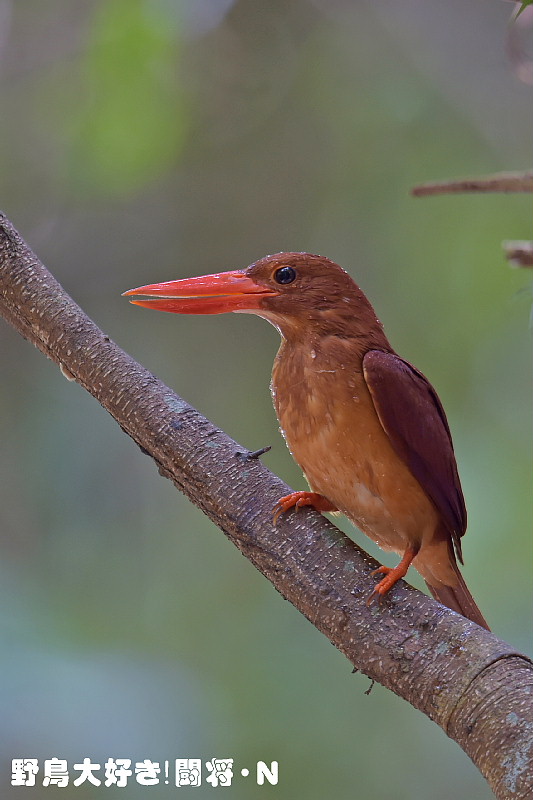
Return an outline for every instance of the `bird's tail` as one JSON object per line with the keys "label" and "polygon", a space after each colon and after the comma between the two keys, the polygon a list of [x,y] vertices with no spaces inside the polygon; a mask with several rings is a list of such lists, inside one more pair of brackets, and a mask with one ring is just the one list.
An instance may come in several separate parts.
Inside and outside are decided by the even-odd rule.
{"label": "bird's tail", "polygon": [[466,585],[458,566],[453,551],[450,554],[450,559],[457,578],[457,583],[453,586],[448,586],[441,583],[434,585],[430,583],[426,580],[426,585],[435,599],[450,609],[462,615],[486,629],[490,631],[489,627]]}

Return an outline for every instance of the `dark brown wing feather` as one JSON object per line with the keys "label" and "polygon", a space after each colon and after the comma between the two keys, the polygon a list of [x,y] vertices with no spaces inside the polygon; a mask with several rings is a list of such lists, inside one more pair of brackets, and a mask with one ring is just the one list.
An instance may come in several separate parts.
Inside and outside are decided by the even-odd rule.
{"label": "dark brown wing feather", "polygon": [[364,376],[380,421],[396,452],[408,466],[441,515],[442,521],[456,548],[458,558],[462,562],[460,540],[466,529],[466,510],[457,469],[450,432],[444,411],[436,392],[421,372],[395,354],[374,350],[366,353],[363,360]]}

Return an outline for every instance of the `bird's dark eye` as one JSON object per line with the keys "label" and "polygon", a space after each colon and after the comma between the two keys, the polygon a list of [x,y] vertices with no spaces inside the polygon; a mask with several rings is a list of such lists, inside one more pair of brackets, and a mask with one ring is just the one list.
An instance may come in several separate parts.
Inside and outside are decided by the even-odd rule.
{"label": "bird's dark eye", "polygon": [[274,276],[275,281],[280,284],[289,284],[293,282],[296,277],[296,273],[295,269],[289,266],[283,266],[275,271]]}

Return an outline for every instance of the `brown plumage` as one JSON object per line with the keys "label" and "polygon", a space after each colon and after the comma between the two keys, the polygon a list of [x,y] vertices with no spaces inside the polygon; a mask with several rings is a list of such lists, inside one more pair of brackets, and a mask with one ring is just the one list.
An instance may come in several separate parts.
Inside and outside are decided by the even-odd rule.
{"label": "brown plumage", "polygon": [[397,568],[376,570],[384,574],[370,598],[384,595],[413,563],[438,601],[485,627],[489,628],[467,588],[456,564],[461,559],[460,540],[466,529],[466,512],[447,421],[437,394],[424,376],[394,352],[368,299],[345,271],[326,258],[305,253],[281,253],[266,257],[242,271],[145,286],[125,294],[145,295],[150,299],[132,302],[177,313],[219,313],[230,310],[260,315],[277,327],[283,339],[274,363],[271,389],[282,432],[293,456],[304,472],[313,492],[297,492],[280,499],[275,517],[294,506],[312,505],[320,510],[339,510],[383,549],[396,551],[403,557]]}

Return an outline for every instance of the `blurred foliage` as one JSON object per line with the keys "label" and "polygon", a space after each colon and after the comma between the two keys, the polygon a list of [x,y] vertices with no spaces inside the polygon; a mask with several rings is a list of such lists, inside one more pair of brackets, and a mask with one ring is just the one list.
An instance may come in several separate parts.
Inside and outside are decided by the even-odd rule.
{"label": "blurred foliage", "polygon": [[[130,307],[119,294],[134,285],[243,266],[266,253],[285,249],[322,252],[345,266],[370,296],[396,349],[419,366],[439,389],[453,432],[471,522],[464,544],[467,582],[497,634],[531,652],[531,413],[530,274],[506,269],[500,241],[530,237],[530,199],[521,195],[410,199],[409,188],[421,181],[523,168],[530,158],[531,102],[506,60],[505,38],[510,6],[501,2],[324,0],[87,0],[83,3],[0,0],[0,184],[3,209],[75,299],[113,338],[246,447],[275,446],[263,461],[298,488],[304,482],[280,438],[268,391],[268,377],[278,340],[275,330],[251,317],[176,318]],[[58,797],[63,790],[9,788],[11,757],[108,758],[235,757],[237,769],[277,758],[281,783],[266,790],[237,775],[229,797],[336,797],[487,800],[491,792],[463,753],[423,716],[377,685],[367,698],[368,679],[350,673],[350,666],[155,469],[91,399],[5,325],[1,332],[0,603],[3,796]],[[102,791],[83,785],[75,796],[94,797]],[[342,524],[366,548],[379,555],[368,541]],[[132,783],[127,796],[147,791]]]}
{"label": "blurred foliage", "polygon": [[109,0],[98,8],[88,34],[85,56],[80,59],[78,80],[82,90],[82,102],[65,110],[73,116],[67,175],[96,192],[124,195],[139,188],[171,167],[179,156],[184,127],[184,112],[178,65],[179,41],[175,30],[169,28],[164,18],[142,0]]}

